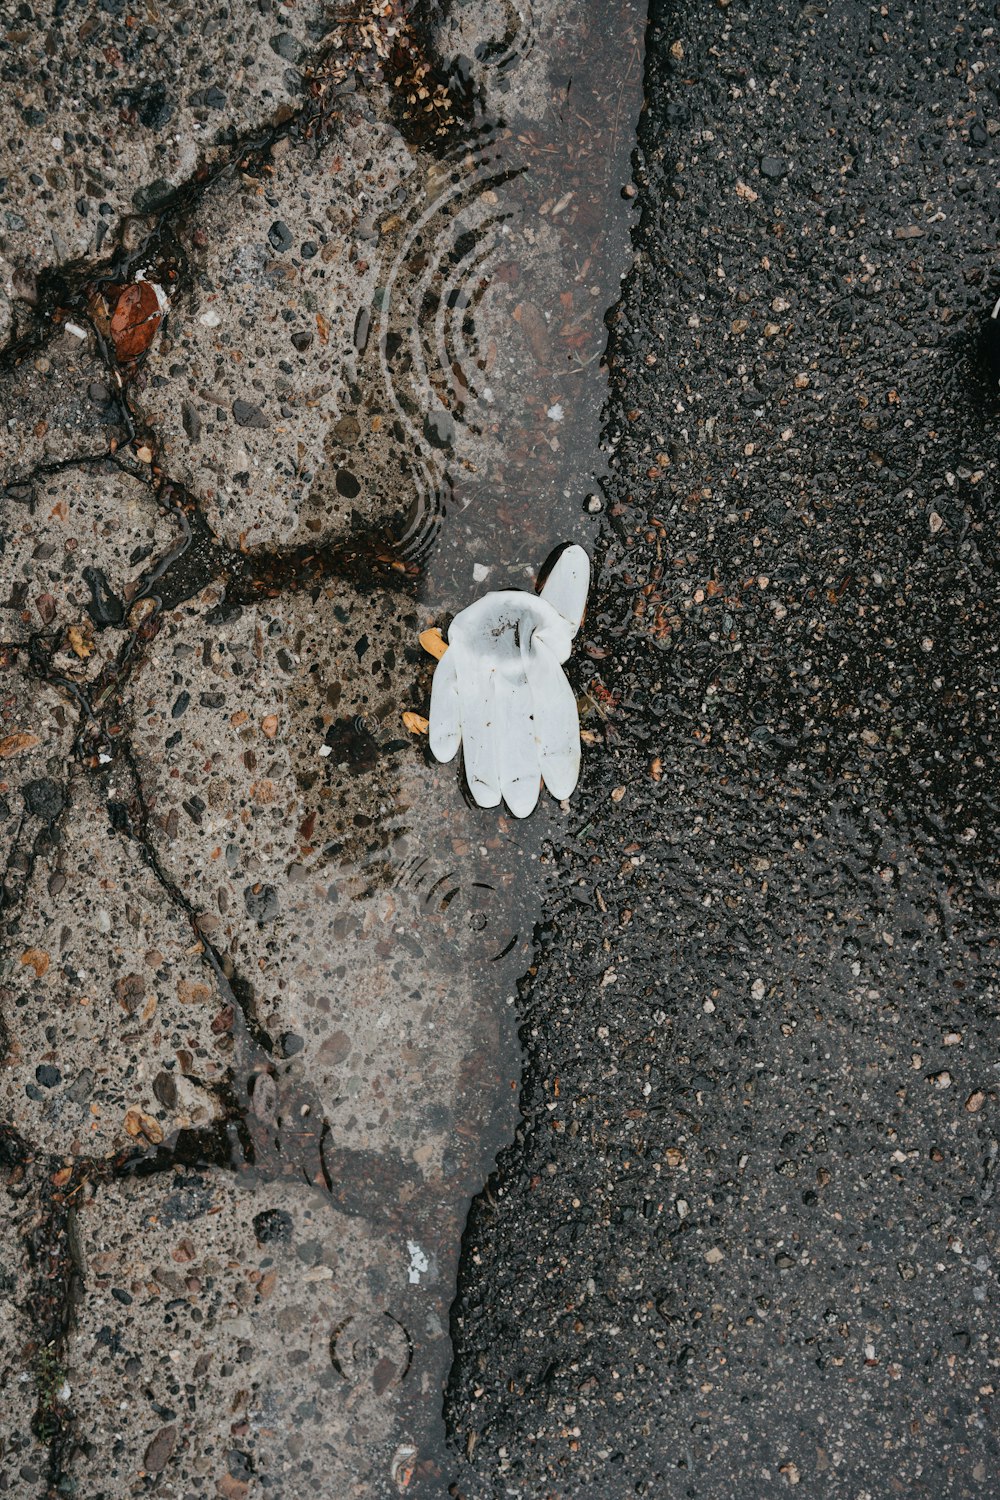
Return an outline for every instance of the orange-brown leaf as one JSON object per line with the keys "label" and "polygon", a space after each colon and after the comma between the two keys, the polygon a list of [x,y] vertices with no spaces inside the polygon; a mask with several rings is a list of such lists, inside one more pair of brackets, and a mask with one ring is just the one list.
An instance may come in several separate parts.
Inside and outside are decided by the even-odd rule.
{"label": "orange-brown leaf", "polygon": [[29,732],[16,732],[0,737],[0,758],[10,758],[20,754],[36,746],[40,741],[38,736]]}
{"label": "orange-brown leaf", "polygon": [[158,1122],[152,1117],[146,1114],[137,1107],[132,1107],[126,1113],[124,1120],[124,1125],[126,1132],[135,1139],[142,1135],[150,1144],[157,1145],[163,1141],[163,1131]]}
{"label": "orange-brown leaf", "polygon": [[148,281],[139,281],[120,290],[109,325],[116,356],[119,362],[127,362],[136,359],[148,349],[159,327],[163,314],[155,287]]}

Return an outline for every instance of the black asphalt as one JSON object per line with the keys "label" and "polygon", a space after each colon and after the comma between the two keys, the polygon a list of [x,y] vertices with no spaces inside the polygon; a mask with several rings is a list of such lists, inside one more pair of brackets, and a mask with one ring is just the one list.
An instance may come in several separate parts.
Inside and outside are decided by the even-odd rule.
{"label": "black asphalt", "polygon": [[447,1412],[472,1494],[762,1500],[785,1492],[847,1500],[1000,1496],[1000,1323],[997,1281],[997,693],[1000,596],[996,489],[999,400],[980,337],[1000,290],[996,172],[1000,8],[989,4],[655,4],[636,175],[642,209],[636,266],[612,321],[611,471],[596,586],[575,671],[601,704],[566,847],[551,851],[562,878],[523,991],[524,1124],[470,1217],[453,1328],[457,1351]]}

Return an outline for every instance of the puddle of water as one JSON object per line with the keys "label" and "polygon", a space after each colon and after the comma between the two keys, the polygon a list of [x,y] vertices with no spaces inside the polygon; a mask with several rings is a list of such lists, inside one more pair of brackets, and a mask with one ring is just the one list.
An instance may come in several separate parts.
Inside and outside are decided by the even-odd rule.
{"label": "puddle of water", "polygon": [[[106,893],[105,943],[87,946],[71,975],[40,972],[41,1022],[87,1007],[46,1074],[74,1079],[84,1117],[35,1086],[22,1128],[75,1160],[84,1304],[66,1349],[72,1390],[102,1338],[97,1289],[115,1285],[128,1308],[139,1262],[159,1255],[160,1202],[188,1226],[162,1284],[198,1296],[202,1263],[226,1262],[241,1307],[241,1278],[268,1291],[239,1440],[261,1466],[296,1378],[309,1409],[292,1454],[304,1480],[336,1447],[346,1495],[443,1494],[459,1468],[445,1441],[441,1398],[451,1358],[447,1327],[466,1208],[516,1127],[520,1064],[514,998],[545,898],[544,847],[559,840],[567,815],[546,795],[528,822],[471,806],[456,765],[440,766],[401,726],[403,710],[426,713],[432,666],[416,639],[488,589],[530,586],[556,545],[594,540],[600,491],[605,322],[628,261],[630,159],[641,96],[644,8],[635,0],[558,7],[553,0],[473,0],[416,16],[418,46],[384,45],[391,108],[372,82],[334,92],[329,127],[302,143],[289,128],[198,183],[139,247],[130,240],[108,272],[52,279],[53,308],[71,308],[90,356],[114,363],[94,289],[121,291],[142,262],[170,298],[162,331],[118,385],[125,448],[115,484],[131,497],[120,539],[71,538],[91,577],[45,599],[53,620],[86,612],[71,652],[17,641],[57,690],[87,704],[51,836],[24,864],[36,911],[20,928],[26,952],[48,954],[57,910],[65,934],[83,917],[87,876]],[[82,1490],[121,1455],[121,1437],[102,1428],[101,1382],[80,1377],[74,1415],[82,1440],[68,1464]],[[95,462],[57,475],[50,521],[78,525],[77,487],[112,482]],[[149,534],[156,514],[156,550],[138,581],[125,573],[132,527]],[[299,1338],[297,1377],[275,1364],[277,1329]],[[221,1441],[231,1417],[221,1404],[194,1444]],[[129,1337],[145,1351],[164,1337],[142,1312]],[[584,625],[569,675],[581,692],[588,680]],[[23,1066],[52,1039],[24,1031]],[[128,1014],[128,1057],[104,1043],[119,1027]],[[154,1440],[155,1461],[174,1462],[165,1428]],[[302,1266],[317,1303],[297,1302]],[[136,1241],[113,1227],[138,1213]],[[208,1337],[194,1319],[192,1349]]]}
{"label": "puddle of water", "polygon": [[[438,33],[439,44],[473,61],[485,106],[442,157],[424,154],[407,186],[407,197],[381,270],[370,326],[384,391],[415,460],[416,497],[404,531],[406,554],[421,561],[421,621],[440,624],[486,588],[531,587],[551,548],[565,540],[592,541],[604,458],[600,448],[601,412],[607,394],[604,322],[628,258],[630,157],[641,99],[643,10],[634,4],[576,6],[570,10],[539,4],[510,7],[504,36],[489,35],[497,7],[463,6]],[[472,1170],[488,1168],[514,1128],[519,1057],[508,998],[530,952],[526,942],[541,912],[546,876],[537,859],[547,838],[558,843],[564,816],[546,795],[536,816],[524,823],[458,805],[457,772],[439,768],[451,822],[483,861],[477,876],[461,861],[459,894],[484,893],[480,918],[495,927],[494,954],[469,955],[482,1008],[472,1025],[488,1027],[470,1050],[487,1076]],[[418,1450],[410,1490],[439,1495],[456,1467],[443,1442],[439,1397],[445,1366],[427,1363],[399,1410]],[[451,1292],[466,1202],[459,1197],[439,1223],[432,1245],[445,1282],[435,1316],[441,1318]],[[449,864],[447,843],[429,827],[421,838],[421,864],[429,883]],[[587,683],[583,630],[572,678],[581,690]],[[498,963],[507,923],[515,947]],[[446,951],[437,948],[434,963],[447,963]]]}

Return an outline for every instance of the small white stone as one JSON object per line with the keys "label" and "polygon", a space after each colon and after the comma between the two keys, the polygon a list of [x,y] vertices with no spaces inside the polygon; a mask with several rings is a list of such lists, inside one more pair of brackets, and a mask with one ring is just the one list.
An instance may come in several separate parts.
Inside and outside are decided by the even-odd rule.
{"label": "small white stone", "polygon": [[410,1284],[418,1285],[422,1274],[426,1273],[429,1269],[429,1260],[426,1254],[417,1242],[407,1240],[407,1248],[410,1258],[410,1263],[408,1271],[408,1280]]}
{"label": "small white stone", "polygon": [[483,582],[488,577],[491,570],[490,567],[481,563],[475,563],[473,566],[473,577],[475,582]]}
{"label": "small white stone", "polygon": [[561,422],[564,418],[564,409],[561,403],[556,403],[547,410],[547,415],[549,419],[555,422]]}
{"label": "small white stone", "polygon": [[764,998],[766,991],[766,987],[764,981],[759,978],[754,980],[751,987],[751,997],[758,1001]]}
{"label": "small white stone", "polygon": [[63,326],[66,332],[81,340],[86,339],[87,333],[85,329],[78,324],[67,321]]}
{"label": "small white stone", "polygon": [[199,322],[204,326],[211,328],[219,326],[222,320],[219,314],[213,309],[209,309],[199,317]]}

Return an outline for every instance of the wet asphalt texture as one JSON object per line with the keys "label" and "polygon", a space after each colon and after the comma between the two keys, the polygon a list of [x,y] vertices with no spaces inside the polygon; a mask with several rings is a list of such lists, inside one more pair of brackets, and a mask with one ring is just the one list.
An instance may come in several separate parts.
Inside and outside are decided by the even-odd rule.
{"label": "wet asphalt texture", "polygon": [[521,998],[527,1063],[521,1127],[471,1214],[464,1245],[448,1415],[473,1491],[526,1496],[773,1497],[1000,1497],[998,1414],[996,914],[997,395],[980,336],[1000,289],[996,223],[998,7],[945,2],[926,6],[653,4],[636,178],[642,212],[635,267],[611,323],[610,476],[594,594],[575,662],[579,685],[601,701],[601,743],[589,750],[566,845],[549,853],[560,880]]}

